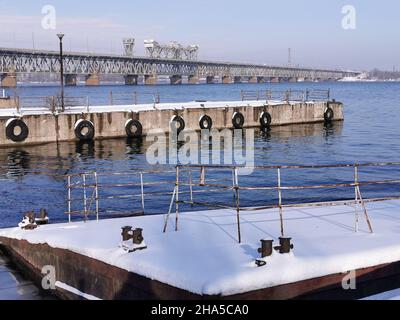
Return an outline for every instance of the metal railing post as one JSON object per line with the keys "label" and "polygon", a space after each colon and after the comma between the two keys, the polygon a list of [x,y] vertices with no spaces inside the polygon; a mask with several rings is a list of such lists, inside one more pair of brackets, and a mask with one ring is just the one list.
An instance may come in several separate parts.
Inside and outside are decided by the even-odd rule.
{"label": "metal railing post", "polygon": [[179,210],[179,168],[177,165],[176,170],[176,187],[175,204],[175,208],[176,210],[175,215],[176,213],[175,220],[175,231],[178,231]]}
{"label": "metal railing post", "polygon": [[236,167],[234,169],[234,183],[235,187],[234,187],[236,195],[236,210],[237,226],[238,238],[238,242],[241,243],[241,238],[240,219],[240,199],[239,188],[238,175],[238,171]]}
{"label": "metal railing post", "polygon": [[110,100],[110,104],[112,107],[113,103],[113,93],[111,90],[109,96]]}
{"label": "metal railing post", "polygon": [[94,172],[95,186],[95,196],[96,212],[96,219],[98,222],[99,218],[99,200],[98,183],[98,179],[97,172]]}
{"label": "metal railing post", "polygon": [[165,219],[164,224],[163,233],[165,233],[167,228],[169,217],[172,211],[172,208],[174,200],[176,193],[176,185],[173,190],[173,191],[170,203],[168,212]]}
{"label": "metal railing post", "polygon": [[84,213],[84,220],[86,223],[87,217],[87,202],[86,185],[86,174],[84,174],[82,175],[83,181],[83,197]]}
{"label": "metal railing post", "polygon": [[205,168],[203,165],[200,170],[200,186],[204,186],[206,182],[206,179]]}
{"label": "metal railing post", "polygon": [[279,168],[277,169],[278,183],[278,195],[279,205],[278,203],[279,209],[280,221],[281,235],[283,238],[284,234],[283,215],[282,199],[281,180],[281,169]]}
{"label": "metal railing post", "polygon": [[355,186],[354,190],[355,194],[355,232],[358,232],[359,219],[358,208],[357,208],[359,203],[358,198],[358,168],[355,164],[354,166],[354,180]]}
{"label": "metal railing post", "polygon": [[192,172],[193,171],[189,170],[189,185],[190,197],[190,201],[192,205],[194,204],[193,197],[193,190],[192,181],[193,183],[192,178]]}
{"label": "metal railing post", "polygon": [[88,114],[90,110],[89,109],[89,96],[87,96],[86,99],[86,104],[87,112]]}
{"label": "metal railing post", "polygon": [[145,209],[144,194],[143,176],[143,173],[140,173],[141,190],[141,202],[143,214],[145,213]]}
{"label": "metal railing post", "polygon": [[67,178],[68,184],[68,197],[67,201],[68,205],[68,218],[69,224],[71,221],[71,200],[72,202],[71,195],[71,177],[69,174]]}

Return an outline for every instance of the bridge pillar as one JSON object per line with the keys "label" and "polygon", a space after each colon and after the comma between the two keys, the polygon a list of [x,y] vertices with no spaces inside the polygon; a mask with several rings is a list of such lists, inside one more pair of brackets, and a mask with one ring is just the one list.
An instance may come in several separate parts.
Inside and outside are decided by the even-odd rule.
{"label": "bridge pillar", "polygon": [[281,82],[281,78],[277,77],[271,77],[270,82],[273,83],[277,83]]}
{"label": "bridge pillar", "polygon": [[1,79],[0,86],[3,87],[13,88],[17,87],[17,77],[15,73],[6,73],[0,75],[0,81]]}
{"label": "bridge pillar", "polygon": [[234,79],[234,83],[241,83],[242,81],[242,77],[240,76],[235,76]]}
{"label": "bridge pillar", "polygon": [[250,76],[248,79],[248,83],[257,83],[258,82],[258,78],[255,76]]}
{"label": "bridge pillar", "polygon": [[86,75],[86,80],[85,82],[86,86],[96,86],[100,85],[100,75],[97,73],[93,74]]}
{"label": "bridge pillar", "polygon": [[222,76],[222,78],[221,79],[223,84],[231,84],[233,81],[232,76]]}
{"label": "bridge pillar", "polygon": [[145,75],[144,80],[145,85],[153,85],[157,84],[157,75],[153,74],[154,75]]}
{"label": "bridge pillar", "polygon": [[257,77],[257,83],[265,83],[265,78],[261,76]]}
{"label": "bridge pillar", "polygon": [[138,81],[138,75],[124,75],[125,85],[137,85]]}
{"label": "bridge pillar", "polygon": [[199,77],[196,75],[189,75],[188,78],[188,84],[198,84],[199,82]]}
{"label": "bridge pillar", "polygon": [[65,80],[65,85],[68,86],[76,86],[77,84],[77,75],[73,74],[67,74],[64,76]]}
{"label": "bridge pillar", "polygon": [[182,83],[182,76],[178,75],[174,75],[170,76],[170,84],[173,85],[181,85]]}
{"label": "bridge pillar", "polygon": [[295,83],[293,82],[298,82],[298,79],[295,77],[290,77],[289,79],[288,77],[288,82]]}
{"label": "bridge pillar", "polygon": [[209,84],[213,84],[214,82],[214,76],[207,76],[206,79],[206,83]]}

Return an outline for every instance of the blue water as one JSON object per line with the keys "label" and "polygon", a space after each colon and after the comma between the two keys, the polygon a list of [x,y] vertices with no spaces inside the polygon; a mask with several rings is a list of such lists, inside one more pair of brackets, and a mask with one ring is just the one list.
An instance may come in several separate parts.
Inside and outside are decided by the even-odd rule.
{"label": "blue water", "polygon": [[[256,133],[255,150],[255,165],[298,164],[304,165],[367,162],[387,162],[400,160],[399,128],[400,124],[400,83],[281,83],[277,84],[188,85],[176,86],[165,85],[128,87],[124,86],[79,87],[66,89],[66,94],[72,96],[89,96],[92,103],[106,103],[110,91],[124,93],[136,91],[140,94],[158,92],[162,102],[182,102],[196,100],[240,100],[240,90],[260,90],[268,88],[275,90],[302,90],[307,88],[331,89],[331,97],[344,103],[345,121],[326,127],[322,124],[276,127],[268,134]],[[66,220],[67,196],[65,174],[96,170],[100,172],[123,172],[132,174],[125,176],[99,176],[100,184],[127,183],[139,183],[139,176],[134,172],[139,169],[155,169],[147,163],[145,153],[149,145],[144,141],[127,141],[123,139],[113,139],[82,145],[75,143],[50,144],[39,146],[4,148],[0,149],[0,227],[14,226],[19,222],[24,211],[46,208],[53,222]],[[100,188],[100,207],[105,218],[115,211],[133,212],[141,209],[140,189],[133,187]],[[334,183],[352,180],[352,171],[348,169],[323,170],[283,170],[282,175],[284,185],[305,185],[321,183]],[[173,187],[174,174],[147,174],[144,182],[163,181],[167,183],[145,188],[145,214],[166,213],[170,196],[150,195],[150,192],[171,192]],[[353,196],[355,190],[343,189],[288,191],[283,194],[284,203],[347,199]],[[245,192],[241,193],[241,206],[277,204],[277,193],[272,191]],[[260,171],[248,176],[240,177],[240,185],[276,185],[276,171]],[[371,168],[360,170],[360,180],[399,179],[398,168],[378,169]],[[400,195],[398,186],[362,187],[364,198]],[[225,192],[195,193],[195,200],[233,204],[232,191]],[[58,87],[25,86],[17,88],[17,94],[23,96],[44,96],[58,93]],[[220,183],[230,184],[231,172],[225,171],[206,178],[226,179]],[[106,199],[117,195],[132,195],[131,199]],[[74,197],[82,198],[82,190],[74,190]],[[204,209],[199,207],[184,206],[183,210]],[[75,202],[75,208],[81,208],[81,202]],[[194,179],[198,178],[198,172],[193,172]],[[188,179],[183,173],[181,179]]]}

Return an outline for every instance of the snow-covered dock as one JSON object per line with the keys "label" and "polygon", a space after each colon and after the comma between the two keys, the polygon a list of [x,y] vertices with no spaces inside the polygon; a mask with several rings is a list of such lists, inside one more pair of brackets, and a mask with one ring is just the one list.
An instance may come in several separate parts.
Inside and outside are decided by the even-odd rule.
{"label": "snow-covered dock", "polygon": [[29,106],[18,108],[0,108],[0,127],[4,129],[0,133],[0,146],[11,146],[23,144],[36,144],[63,141],[84,141],[96,139],[141,137],[149,134],[160,133],[169,133],[174,126],[180,132],[184,130],[199,131],[205,129],[215,129],[220,130],[227,129],[258,128],[265,130],[272,126],[323,122],[340,121],[344,120],[342,103],[329,99],[329,95],[322,97],[291,100],[289,96],[284,99],[261,99],[241,101],[199,101],[172,103],[153,103],[139,104],[125,102],[119,105],[91,105],[83,103],[69,105],[66,100],[64,108],[56,108],[55,99],[46,99],[55,102],[49,106]]}
{"label": "snow-covered dock", "polygon": [[[293,298],[333,289],[346,296],[347,292],[341,288],[342,279],[349,275],[349,271],[357,270],[356,287],[365,282],[373,283],[379,279],[396,276],[400,271],[400,199],[366,203],[375,233],[370,233],[366,222],[361,218],[358,233],[354,229],[354,205],[312,206],[285,208],[285,235],[293,238],[294,250],[288,254],[280,254],[274,250],[272,256],[265,258],[266,266],[256,267],[255,260],[261,256],[257,250],[260,246],[260,239],[275,239],[274,245],[278,245],[280,232],[279,209],[241,212],[242,243],[237,243],[237,230],[236,211],[220,210],[180,213],[179,231],[175,231],[173,218],[169,223],[167,233],[162,233],[165,216],[147,216],[41,226],[31,231],[14,228],[0,230],[0,239],[3,245],[12,254],[23,260],[39,273],[44,264],[55,264],[57,271],[57,280],[88,295],[103,299],[140,297],[151,298],[198,298],[209,297],[232,298]],[[121,227],[128,225],[142,229],[147,249],[128,253],[118,247],[121,240]]]}

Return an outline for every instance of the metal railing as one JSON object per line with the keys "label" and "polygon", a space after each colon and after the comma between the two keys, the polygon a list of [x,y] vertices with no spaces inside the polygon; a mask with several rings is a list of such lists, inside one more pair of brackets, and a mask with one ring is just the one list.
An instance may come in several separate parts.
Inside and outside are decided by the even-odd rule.
{"label": "metal railing", "polygon": [[158,92],[154,93],[140,93],[136,92],[125,94],[127,93],[115,93],[111,91],[110,92],[109,97],[109,101],[110,105],[123,105],[128,104],[128,105],[132,104],[136,105],[140,103],[148,103],[159,104],[161,100],[160,98],[160,94]]}
{"label": "metal railing", "polygon": [[[22,96],[17,98],[16,108],[18,112],[37,110],[44,110],[54,112],[61,112],[62,108],[61,107],[62,105],[60,96]],[[144,103],[159,104],[161,100],[159,93],[141,93],[135,92],[127,94],[123,93],[114,93],[110,91],[108,99],[106,97],[103,103],[109,103],[111,106],[116,105],[136,105],[140,103]],[[88,96],[64,96],[64,105],[65,109],[77,107],[83,107],[89,110],[90,105],[95,105],[97,104],[92,102]]]}
{"label": "metal railing", "polygon": [[[67,175],[67,212],[70,222],[72,216],[83,216],[85,220],[94,215],[97,220],[102,213],[107,217],[130,216],[142,215],[146,213],[147,206],[157,204],[164,211],[168,206],[163,232],[166,232],[171,215],[175,212],[175,231],[179,230],[179,216],[182,205],[188,206],[192,209],[196,206],[201,206],[220,209],[228,209],[236,212],[237,234],[239,243],[242,239],[241,230],[241,212],[258,211],[269,209],[279,209],[280,235],[285,236],[285,224],[284,209],[292,207],[311,206],[354,205],[355,218],[354,227],[355,232],[359,231],[360,214],[364,216],[368,229],[372,233],[373,229],[366,205],[369,202],[393,199],[400,199],[400,196],[363,198],[361,187],[392,185],[400,185],[400,179],[393,179],[393,168],[400,168],[400,162],[386,163],[350,164],[295,166],[257,166],[251,169],[262,177],[266,177],[265,171],[275,175],[275,185],[270,178],[259,179],[253,179],[254,175],[240,177],[239,172],[242,168],[238,166],[187,165],[179,165],[172,169],[148,170],[134,170],[130,172],[92,172]],[[300,190],[323,190],[333,189],[353,190],[353,196],[339,200],[311,202],[300,201],[292,202],[284,199],[284,192]],[[301,170],[320,170],[325,172],[329,169],[334,169],[336,183],[317,183],[297,185],[284,184],[282,172]],[[383,168],[385,174],[390,172],[390,178],[386,179],[364,180],[360,179],[360,171],[367,168],[376,175],[378,168]],[[265,194],[269,191],[276,195],[268,204],[254,205],[256,198],[253,194],[258,192]],[[226,197],[226,192],[233,197],[233,201],[217,203],[217,194],[222,194]],[[345,177],[341,180],[337,179],[340,170],[344,170]],[[121,211],[115,210],[115,203],[125,208]],[[242,206],[246,200],[253,205]],[[248,200],[244,197],[247,193],[251,194]],[[209,195],[213,195],[213,200],[209,201]],[[367,169],[366,173],[371,174]],[[134,210],[135,206],[139,208]]]}
{"label": "metal railing", "polygon": [[[238,242],[241,243],[240,213],[243,211],[256,211],[277,208],[279,209],[280,230],[281,236],[284,236],[284,208],[304,205],[311,206],[346,204],[355,204],[355,222],[354,229],[357,233],[359,229],[359,205],[364,216],[370,232],[373,233],[372,223],[369,218],[365,202],[392,199],[400,199],[400,197],[392,197],[376,199],[364,199],[361,192],[360,187],[364,186],[379,185],[400,184],[400,179],[394,179],[367,181],[360,181],[359,176],[359,169],[367,167],[399,167],[400,163],[393,163],[346,164],[332,165],[300,166],[255,166],[252,170],[276,170],[277,183],[276,186],[264,186],[240,185],[238,171],[241,168],[236,166],[204,166],[200,165],[176,166],[176,178],[175,185],[166,219],[164,225],[163,232],[166,232],[169,218],[172,213],[173,205],[175,202],[175,230],[178,231],[179,215],[179,204],[186,204],[229,209],[236,211]],[[331,168],[344,168],[351,169],[352,178],[353,182],[346,182],[326,184],[287,186],[282,184],[282,170],[328,169]],[[284,204],[283,199],[283,191],[296,190],[329,189],[335,189],[337,188],[354,188],[354,200],[349,200],[319,203],[298,203]],[[192,191],[190,194],[190,200],[181,200],[179,197],[181,186],[189,186],[191,191],[195,187],[211,187],[215,189],[220,189],[233,192],[234,197],[234,201],[233,205],[218,205],[210,203],[198,201],[194,201]],[[240,191],[266,191],[268,190],[276,191],[278,196],[278,203],[274,205],[251,207],[241,207],[240,202]],[[224,170],[232,172],[232,179],[229,185],[210,183],[206,183],[206,170]],[[200,180],[198,184],[193,184],[191,178],[187,184],[180,179],[181,171],[186,170],[192,171],[200,169]]]}
{"label": "metal railing", "polygon": [[261,90],[249,91],[241,90],[241,101],[250,100],[264,100],[291,101],[299,101],[303,102],[312,101],[330,101],[330,90],[318,90],[320,89],[306,90],[269,90]]}

